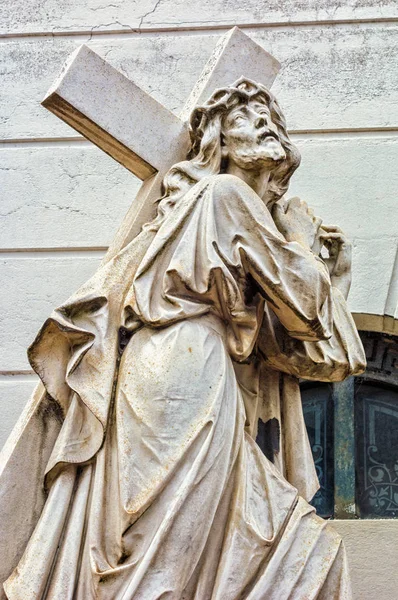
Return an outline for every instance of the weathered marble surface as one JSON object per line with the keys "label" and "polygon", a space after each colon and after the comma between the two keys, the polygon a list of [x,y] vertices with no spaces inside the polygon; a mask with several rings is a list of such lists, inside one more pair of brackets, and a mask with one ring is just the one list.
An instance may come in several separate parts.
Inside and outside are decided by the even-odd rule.
{"label": "weathered marble surface", "polygon": [[[80,242],[89,224],[88,214],[94,214],[90,246],[102,246],[108,231],[111,238],[130,201],[120,190],[120,185],[128,187],[127,176],[116,184],[115,212],[119,201],[123,203],[113,222],[109,211],[112,197],[104,193],[96,204],[95,194],[77,185],[83,179],[75,176],[79,161],[70,158],[71,142],[40,141],[40,136],[75,134],[68,127],[39,106],[39,102],[67,56],[79,44],[88,40],[90,36],[67,36],[71,30],[89,30],[110,61],[129,75],[138,74],[135,80],[169,108],[179,110],[202,66],[205,53],[212,51],[205,38],[217,40],[218,32],[211,29],[212,25],[224,26],[230,18],[238,17],[261,26],[250,30],[284,65],[274,88],[292,128],[314,127],[332,129],[331,137],[343,135],[338,130],[345,126],[348,155],[354,159],[349,168],[346,151],[342,149],[341,160],[347,167],[339,181],[323,178],[322,199],[308,194],[310,179],[305,177],[308,170],[313,174],[312,162],[319,157],[320,149],[306,154],[291,189],[310,203],[327,221],[328,199],[334,197],[337,183],[342,192],[337,194],[335,207],[344,217],[334,219],[339,223],[348,221],[343,210],[350,212],[360,182],[369,180],[369,155],[361,157],[355,150],[365,144],[371,153],[372,144],[377,141],[377,173],[383,172],[383,160],[393,161],[390,175],[395,173],[394,159],[384,142],[382,132],[363,134],[351,128],[372,128],[387,125],[396,129],[396,54],[393,40],[396,35],[396,24],[379,22],[379,17],[396,15],[396,3],[372,1],[354,4],[329,2],[330,12],[323,3],[290,2],[281,6],[271,2],[264,11],[258,2],[223,2],[221,13],[217,2],[204,3],[201,11],[191,2],[162,2],[144,19],[143,26],[172,27],[169,31],[155,31],[151,34],[111,33],[117,26],[119,3],[95,0],[84,4],[51,2],[24,5],[21,11],[15,2],[3,2],[0,11],[9,10],[9,38],[3,40],[0,53],[3,61],[1,94],[7,94],[1,101],[1,130],[5,137],[16,139],[18,143],[1,153],[16,156],[3,167],[20,168],[23,154],[25,166],[36,166],[35,157],[43,145],[66,165],[68,187],[60,174],[61,187],[58,194],[51,193],[50,179],[41,196],[39,176],[24,189],[22,180],[14,190],[27,206],[9,217],[21,218],[0,235],[2,248],[9,247],[11,229],[19,228],[15,241],[22,247],[48,247],[46,237],[51,237],[51,247],[67,245],[67,236]],[[373,178],[364,199],[366,214],[377,206],[378,221],[373,214],[362,222],[362,226],[377,222],[371,238],[360,238],[354,256],[356,264],[350,302],[357,298],[363,311],[376,310],[380,319],[378,330],[383,330],[382,316],[385,302],[376,292],[388,288],[387,272],[393,264],[377,269],[377,254],[385,259],[392,244],[384,230],[392,224],[389,184],[391,177]],[[8,253],[7,264],[12,277],[18,273],[19,289],[23,290],[23,278],[29,279],[34,272],[42,297],[43,315],[58,302],[52,289],[41,290],[41,271],[32,264],[41,261],[41,252],[31,252],[27,261],[20,256],[16,270]],[[386,584],[396,585],[388,573],[373,565],[368,555],[367,591],[377,588],[379,600],[389,600],[394,594]],[[17,417],[25,391],[18,391],[18,385],[25,388],[21,374],[11,396],[3,392],[2,425],[10,428]],[[377,522],[372,537],[380,542],[375,551],[379,557],[388,556],[393,565],[398,559],[397,550],[380,531],[393,523]],[[27,328],[17,327],[23,337],[31,339],[39,323],[30,321],[37,305],[31,296],[28,309],[20,320],[14,311],[15,324],[23,319]],[[289,10],[294,22],[289,26],[267,27],[279,11],[283,19],[289,18]],[[104,182],[95,177],[89,162],[83,168],[93,187],[104,188]],[[67,35],[30,37],[27,32],[53,29]],[[134,8],[153,9],[143,4],[125,4],[127,21],[132,23]],[[359,225],[350,222],[345,231],[355,244]],[[365,577],[356,576],[353,584],[363,583],[358,589],[358,600],[364,599]],[[298,17],[310,20],[332,19],[333,23],[297,24]],[[57,281],[56,261],[64,252],[52,252],[54,288]],[[13,346],[12,324],[8,321],[0,323]],[[194,31],[178,31],[179,26],[188,27],[201,25],[205,37]],[[39,138],[39,143],[25,146],[19,138],[28,136]],[[67,187],[75,190],[69,220]],[[2,206],[13,209],[15,197],[2,197]],[[29,198],[43,208],[38,218],[33,214]],[[72,273],[65,297],[78,287]],[[13,374],[21,365],[22,354],[17,356],[15,364],[8,362]],[[169,76],[179,81],[174,91],[167,88]],[[109,29],[107,35],[95,35],[99,26]],[[9,377],[2,375],[0,387],[6,389]],[[367,278],[366,259],[374,258]],[[52,160],[42,157],[50,172],[53,167]],[[357,550],[354,566],[358,570],[361,555]],[[48,226],[39,229],[37,221],[45,219]],[[375,187],[378,198],[376,204],[371,201]],[[314,106],[314,114],[306,112],[306,105]],[[145,65],[151,63],[151,73],[146,76]],[[218,11],[213,21],[208,20],[214,9]],[[317,143],[326,141],[327,133],[323,133]],[[9,304],[15,304],[15,296],[8,295]],[[185,45],[189,45],[189,57],[183,54]],[[351,20],[346,25],[338,22],[345,17]],[[371,20],[367,24],[358,20],[361,16]],[[46,195],[49,209],[41,203]],[[80,196],[80,189],[90,206]],[[359,252],[363,262],[356,261]],[[364,548],[359,538],[357,547]],[[0,355],[8,355],[9,347]]]}

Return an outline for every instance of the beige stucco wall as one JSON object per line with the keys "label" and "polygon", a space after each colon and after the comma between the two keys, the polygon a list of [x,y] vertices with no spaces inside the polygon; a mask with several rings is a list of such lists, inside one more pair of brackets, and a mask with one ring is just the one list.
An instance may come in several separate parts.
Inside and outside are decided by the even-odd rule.
{"label": "beige stucco wall", "polygon": [[397,549],[398,531],[398,520],[357,520],[347,521],[337,520],[332,522],[336,530],[342,535],[347,551],[350,568],[354,594],[354,600],[395,600],[398,596],[397,590],[398,578],[398,553]]}
{"label": "beige stucco wall", "polygon": [[[0,443],[1,448],[36,382],[26,358],[26,348],[51,310],[93,273],[137,190],[138,180],[40,106],[40,101],[58,73],[65,59],[80,43],[89,43],[111,63],[172,110],[179,112],[220,34],[233,25],[239,25],[283,64],[273,88],[285,111],[290,130],[302,153],[302,165],[292,180],[290,195],[301,195],[326,222],[342,225],[353,242],[355,272],[350,304],[359,319],[377,329],[396,315],[398,292],[397,260],[398,118],[398,70],[396,49],[398,41],[398,9],[394,0],[346,0],[292,0],[288,2],[221,0],[138,0],[71,0],[66,3],[53,0],[3,0],[0,7],[2,83],[0,91],[0,186],[2,190],[0,213]],[[395,541],[398,521],[335,522],[347,542],[357,600],[389,600],[398,596],[398,550]]]}

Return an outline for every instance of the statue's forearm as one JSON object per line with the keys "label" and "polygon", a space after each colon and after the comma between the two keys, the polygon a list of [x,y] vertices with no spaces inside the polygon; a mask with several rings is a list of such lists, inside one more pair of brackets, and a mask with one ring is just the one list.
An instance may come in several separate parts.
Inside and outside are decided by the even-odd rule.
{"label": "statue's forearm", "polygon": [[331,280],[332,286],[338,289],[344,298],[346,300],[347,300],[351,285],[351,272],[340,277],[331,275]]}

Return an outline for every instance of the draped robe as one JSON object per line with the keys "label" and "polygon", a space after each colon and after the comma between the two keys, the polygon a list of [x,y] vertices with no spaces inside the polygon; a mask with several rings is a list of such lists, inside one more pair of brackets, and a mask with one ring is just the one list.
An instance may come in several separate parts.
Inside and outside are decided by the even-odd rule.
{"label": "draped robe", "polygon": [[[296,377],[332,381],[363,371],[365,358],[354,324],[341,294],[333,288],[324,262],[297,243],[287,242],[277,229],[267,208],[249,186],[232,175],[207,176],[176,201],[166,198],[160,202],[158,217],[47,320],[29,351],[30,362],[42,380],[49,396],[63,412],[63,423],[46,469],[47,500],[21,559],[3,587],[9,600],[72,599],[169,600],[259,600],[350,599],[350,588],[342,539],[307,505],[318,486],[303,419]],[[264,456],[254,441],[258,419],[277,419],[281,427],[280,447],[275,451],[274,464]]]}

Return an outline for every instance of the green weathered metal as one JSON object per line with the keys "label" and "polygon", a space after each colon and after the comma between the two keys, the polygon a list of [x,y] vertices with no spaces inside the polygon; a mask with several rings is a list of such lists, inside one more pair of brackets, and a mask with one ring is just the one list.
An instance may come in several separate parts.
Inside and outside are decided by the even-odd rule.
{"label": "green weathered metal", "polygon": [[334,481],[335,491],[334,500],[335,506],[334,517],[338,519],[351,519],[356,518],[355,495],[355,446],[354,423],[354,377],[350,377],[344,381],[333,384],[334,418],[334,456],[335,476]]}

